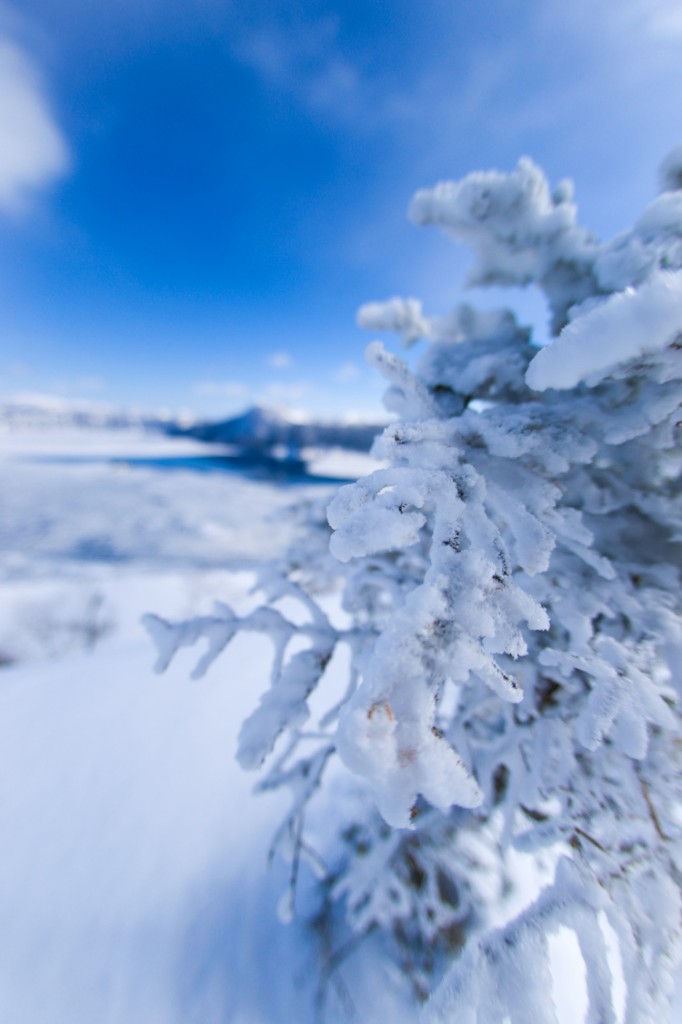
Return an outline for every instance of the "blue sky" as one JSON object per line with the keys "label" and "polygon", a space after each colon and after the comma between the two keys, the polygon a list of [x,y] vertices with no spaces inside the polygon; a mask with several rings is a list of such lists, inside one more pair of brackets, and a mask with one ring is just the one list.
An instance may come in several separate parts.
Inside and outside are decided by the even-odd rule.
{"label": "blue sky", "polygon": [[[573,177],[582,221],[604,238],[626,228],[655,193],[657,164],[682,137],[682,7],[678,0],[375,0],[240,3],[216,0],[23,0],[16,5],[0,4],[0,394],[34,392],[219,415],[260,399],[330,413],[378,408],[382,387],[361,357],[369,338],[354,325],[357,305],[397,294],[421,296],[432,313],[458,302],[469,256],[443,239],[409,224],[404,212],[415,189],[480,168],[512,169],[521,154],[533,157],[553,181]],[[526,317],[543,322],[542,304],[532,292],[503,297]],[[501,296],[468,295],[489,305]]]}

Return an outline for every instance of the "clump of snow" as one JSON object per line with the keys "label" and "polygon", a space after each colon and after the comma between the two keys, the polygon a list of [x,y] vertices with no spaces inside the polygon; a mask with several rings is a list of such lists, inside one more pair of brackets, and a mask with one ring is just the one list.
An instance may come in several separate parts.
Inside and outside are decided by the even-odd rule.
{"label": "clump of snow", "polygon": [[682,332],[682,270],[668,273],[658,273],[638,289],[630,289],[613,295],[566,326],[556,340],[538,352],[525,375],[528,385],[536,391],[551,388],[568,389],[589,378],[590,384],[595,384],[619,364],[673,344]]}
{"label": "clump of snow", "polygon": [[395,297],[383,303],[369,303],[360,307],[357,316],[358,325],[368,330],[396,332],[400,335],[405,346],[409,346],[422,337],[428,336],[429,327],[428,322],[423,316],[421,302],[415,299]]}
{"label": "clump of snow", "polygon": [[591,294],[593,286],[592,262],[595,244],[590,235],[577,224],[571,186],[564,181],[553,193],[542,171],[529,158],[523,158],[510,175],[495,171],[471,173],[459,182],[443,182],[430,189],[418,191],[411,202],[409,213],[415,224],[437,226],[449,236],[470,246],[477,259],[468,279],[469,285],[525,285],[536,279],[546,292],[553,309],[553,327],[558,331],[565,321],[568,309]]}
{"label": "clump of snow", "polygon": [[412,200],[409,211],[410,217],[416,224],[437,226],[457,239],[471,243],[480,262],[471,275],[470,282],[480,284],[493,279],[506,284],[525,284],[538,272],[537,237],[548,232],[555,234],[574,225],[574,210],[565,204],[555,208],[544,174],[529,159],[522,159],[514,173],[508,175],[493,171],[470,174],[459,182],[441,182],[433,188],[418,191]]}

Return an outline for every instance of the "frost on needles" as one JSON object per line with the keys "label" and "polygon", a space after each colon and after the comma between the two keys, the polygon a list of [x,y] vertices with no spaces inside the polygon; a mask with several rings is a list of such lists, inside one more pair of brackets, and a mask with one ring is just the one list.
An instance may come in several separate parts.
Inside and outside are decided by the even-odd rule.
{"label": "frost on needles", "polygon": [[[242,762],[250,768],[270,759],[261,786],[290,786],[292,809],[279,834],[297,864],[306,857],[323,874],[320,917],[362,935],[379,928],[422,999],[441,986],[425,1007],[426,1022],[556,1024],[549,979],[548,936],[565,927],[575,934],[585,963],[589,1024],[616,1021],[615,992],[605,934],[615,934],[625,986],[626,1024],[666,1020],[680,944],[680,830],[679,708],[682,656],[680,604],[682,357],[682,146],[660,168],[661,191],[630,231],[602,244],[578,224],[570,182],[551,189],[539,168],[525,158],[512,173],[478,173],[416,194],[409,216],[471,246],[476,258],[470,284],[539,287],[545,295],[555,338],[541,349],[508,310],[481,312],[466,304],[432,317],[414,297],[363,306],[358,321],[371,331],[396,331],[406,346],[423,346],[414,368],[374,341],[367,356],[389,382],[386,404],[397,415],[373,448],[386,467],[340,490],[329,507],[331,557],[315,509],[308,510],[308,533],[280,565],[268,567],[260,583],[270,604],[241,620],[228,609],[189,623],[171,624],[149,617],[165,664],[179,646],[206,638],[205,668],[239,629],[262,630],[275,644],[271,686],[243,731]],[[503,928],[495,928],[497,902],[510,883],[504,853],[550,851],[558,866],[539,898]],[[337,755],[357,780],[352,817],[344,820],[336,843],[320,851],[303,826],[313,804],[344,807],[344,776],[323,782]],[[310,695],[328,684],[328,667],[345,650],[347,693],[311,722]],[[329,610],[333,588],[341,591],[346,620],[341,628]]]}

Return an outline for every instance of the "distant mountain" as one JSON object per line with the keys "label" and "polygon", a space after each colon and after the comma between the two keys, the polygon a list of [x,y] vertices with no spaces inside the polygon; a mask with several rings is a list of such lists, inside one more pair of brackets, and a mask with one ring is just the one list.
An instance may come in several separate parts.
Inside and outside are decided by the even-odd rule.
{"label": "distant mountain", "polygon": [[369,450],[374,439],[385,423],[363,423],[306,419],[265,406],[254,406],[241,415],[217,422],[199,422],[185,428],[170,428],[173,433],[207,442],[235,445],[243,450],[271,451],[277,449],[295,453],[307,448],[321,449],[336,448],[365,452]]}
{"label": "distant mountain", "polygon": [[374,439],[386,424],[379,422],[323,421],[265,406],[254,406],[238,416],[218,421],[192,421],[187,417],[163,412],[153,413],[111,407],[95,403],[76,402],[38,395],[24,395],[0,400],[0,430],[107,429],[134,429],[160,432],[171,436],[192,438],[203,442],[233,446],[248,455],[257,454],[278,458],[298,458],[303,449],[321,450],[339,448],[355,452],[368,452]]}
{"label": "distant mountain", "polygon": [[137,429],[167,432],[184,429],[191,422],[187,418],[163,412],[151,413],[128,409],[119,409],[98,403],[76,402],[40,395],[23,395],[0,400],[0,429],[44,430],[59,429]]}

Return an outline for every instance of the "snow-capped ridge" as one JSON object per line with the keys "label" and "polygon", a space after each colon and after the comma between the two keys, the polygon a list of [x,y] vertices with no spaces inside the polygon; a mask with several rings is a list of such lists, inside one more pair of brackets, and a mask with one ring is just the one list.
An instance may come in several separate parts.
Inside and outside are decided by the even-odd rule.
{"label": "snow-capped ridge", "polygon": [[354,422],[341,419],[335,420],[318,420],[296,411],[292,412],[265,405],[255,405],[239,415],[225,420],[200,422],[178,432],[201,441],[235,445],[247,450],[255,449],[268,451],[276,448],[299,452],[304,449],[342,448],[354,451],[368,452],[375,437],[385,424],[377,422]]}
{"label": "snow-capped ridge", "polygon": [[124,408],[92,401],[79,400],[75,401],[51,395],[28,393],[21,393],[0,400],[0,430],[105,429],[139,429],[165,432],[171,429],[186,429],[193,420],[187,413],[173,413],[167,410],[148,411],[131,408]]}

